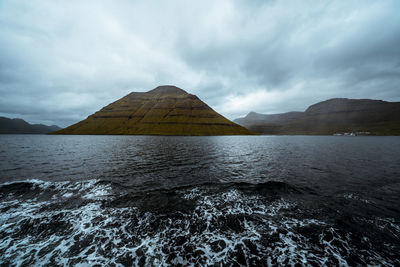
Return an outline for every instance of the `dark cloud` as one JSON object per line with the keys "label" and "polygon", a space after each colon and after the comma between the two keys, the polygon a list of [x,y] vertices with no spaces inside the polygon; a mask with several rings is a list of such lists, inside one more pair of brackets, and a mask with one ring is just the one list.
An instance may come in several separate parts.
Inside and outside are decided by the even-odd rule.
{"label": "dark cloud", "polygon": [[162,84],[174,84],[192,93],[196,94],[216,110],[231,119],[251,111],[267,113],[303,110],[310,104],[333,97],[373,98],[400,102],[400,28],[400,1],[290,1],[200,1],[196,3],[184,1],[149,1],[143,2],[123,1],[67,1],[63,2],[41,1],[0,1],[0,115],[23,118],[36,123],[43,122],[65,126],[85,118],[103,106],[133,91],[146,91]]}

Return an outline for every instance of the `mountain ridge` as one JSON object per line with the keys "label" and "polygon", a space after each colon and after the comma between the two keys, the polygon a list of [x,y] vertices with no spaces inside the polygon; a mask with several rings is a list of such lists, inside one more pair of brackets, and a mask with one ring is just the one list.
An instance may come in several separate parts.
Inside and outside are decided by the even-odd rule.
{"label": "mountain ridge", "polygon": [[22,119],[18,118],[11,119],[11,118],[4,117],[0,117],[0,134],[44,134],[56,131],[62,129],[56,125],[52,125],[50,126],[42,124],[31,124]]}
{"label": "mountain ridge", "polygon": [[353,132],[368,132],[372,135],[400,135],[400,102],[390,102],[379,100],[363,99],[333,98],[311,105],[303,112],[291,112],[276,114],[262,114],[251,112],[246,117],[234,119],[234,121],[254,132],[261,134],[283,134],[294,135],[303,134],[328,135],[336,133]]}

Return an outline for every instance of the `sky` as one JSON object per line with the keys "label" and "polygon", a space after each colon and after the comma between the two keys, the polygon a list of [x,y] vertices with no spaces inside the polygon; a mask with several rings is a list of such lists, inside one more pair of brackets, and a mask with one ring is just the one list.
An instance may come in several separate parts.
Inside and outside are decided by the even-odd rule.
{"label": "sky", "polygon": [[370,0],[351,1],[306,0],[276,1],[272,0],[242,1],[211,0],[191,1],[151,1],[110,0],[76,1],[0,0],[0,116],[24,119],[31,123],[55,124],[64,127],[80,121],[101,108],[133,91],[145,92],[163,84],[175,85],[197,96],[218,112],[231,120],[253,111],[266,114],[305,110],[311,104],[335,97],[380,99],[388,101],[400,101],[400,1]]}

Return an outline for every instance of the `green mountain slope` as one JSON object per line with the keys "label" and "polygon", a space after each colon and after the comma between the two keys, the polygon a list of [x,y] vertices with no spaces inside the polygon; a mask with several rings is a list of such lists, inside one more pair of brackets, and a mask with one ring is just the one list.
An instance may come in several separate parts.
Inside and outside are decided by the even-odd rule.
{"label": "green mountain slope", "polygon": [[185,91],[175,86],[160,86],[148,92],[133,92],[103,108],[86,119],[59,131],[54,134],[116,134],[139,135],[246,135],[252,133],[246,129],[234,123],[217,113],[195,95],[189,94]]}

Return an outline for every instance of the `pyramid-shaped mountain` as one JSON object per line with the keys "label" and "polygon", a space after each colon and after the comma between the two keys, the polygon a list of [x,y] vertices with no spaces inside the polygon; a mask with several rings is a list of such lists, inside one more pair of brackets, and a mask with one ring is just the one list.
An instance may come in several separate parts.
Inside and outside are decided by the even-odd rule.
{"label": "pyramid-shaped mountain", "polygon": [[101,110],[91,115],[86,119],[59,131],[54,134],[106,134],[141,135],[243,135],[252,134],[249,130],[232,122],[216,112],[196,96],[188,93],[180,88],[173,86],[160,86],[148,92],[133,92],[101,109]]}

